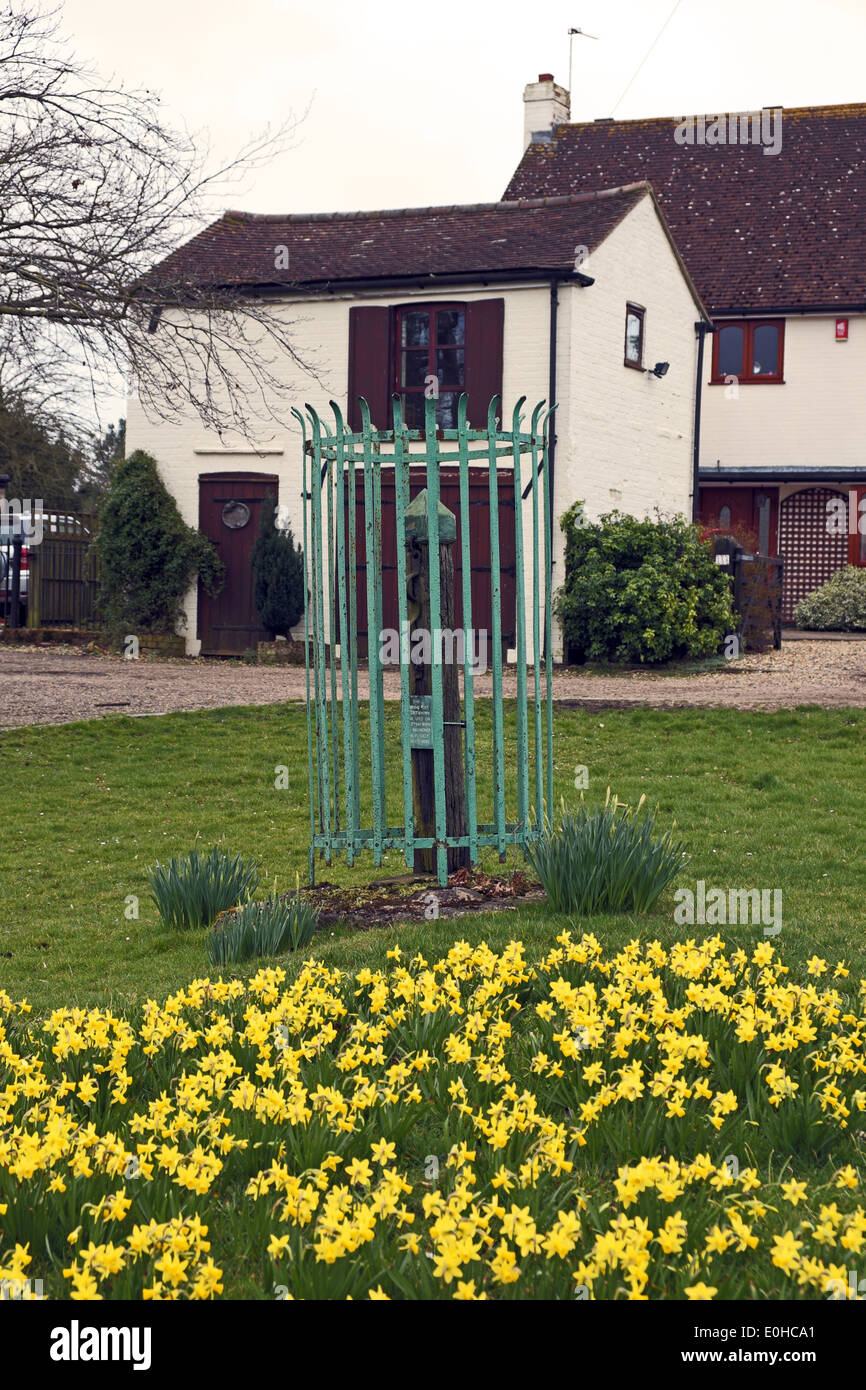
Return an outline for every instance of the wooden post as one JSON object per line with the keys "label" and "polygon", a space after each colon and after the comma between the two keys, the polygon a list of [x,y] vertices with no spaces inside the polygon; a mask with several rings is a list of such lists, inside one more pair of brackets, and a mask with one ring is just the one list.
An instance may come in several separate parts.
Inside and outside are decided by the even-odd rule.
{"label": "wooden post", "polygon": [[[430,617],[429,548],[422,527],[418,527],[406,547],[410,656],[410,696],[430,697],[432,693],[432,667],[433,643],[441,639],[441,634],[432,633]],[[458,667],[453,644],[442,652],[446,824],[448,836],[467,836],[466,793]],[[434,757],[432,747],[412,747],[412,776],[416,836],[435,837]],[[439,546],[441,631],[453,632],[455,625],[453,534]],[[416,849],[414,859],[415,872],[436,873],[435,849]],[[468,846],[448,849],[448,873],[471,864]]]}
{"label": "wooden post", "polygon": [[40,601],[42,577],[41,547],[32,547],[29,553],[28,591],[27,610],[27,621],[26,625],[30,628],[38,628],[40,624]]}

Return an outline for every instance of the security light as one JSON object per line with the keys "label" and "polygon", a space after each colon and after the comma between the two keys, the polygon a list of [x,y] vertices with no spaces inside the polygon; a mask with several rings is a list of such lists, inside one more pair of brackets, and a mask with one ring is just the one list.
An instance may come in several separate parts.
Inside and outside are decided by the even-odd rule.
{"label": "security light", "polygon": [[658,378],[662,378],[668,372],[670,364],[667,362],[657,362],[652,369],[647,369],[647,374],[652,374]]}

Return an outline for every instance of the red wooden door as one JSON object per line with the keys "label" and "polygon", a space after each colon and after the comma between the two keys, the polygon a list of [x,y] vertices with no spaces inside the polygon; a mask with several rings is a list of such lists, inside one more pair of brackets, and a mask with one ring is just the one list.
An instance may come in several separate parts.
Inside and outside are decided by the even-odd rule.
{"label": "red wooden door", "polygon": [[199,586],[198,611],[198,631],[204,655],[236,655],[266,639],[253,603],[250,555],[258,532],[262,499],[268,492],[277,500],[279,480],[276,476],[259,473],[213,473],[199,476],[199,529],[214,543],[226,568],[225,582],[219,594],[211,597]]}
{"label": "red wooden door", "polygon": [[[701,523],[708,528],[725,530],[732,527],[749,547],[765,555],[777,555],[778,488],[726,487],[701,486],[699,512]],[[762,509],[768,507],[767,517],[762,519]]]}
{"label": "red wooden door", "polygon": [[[489,471],[482,467],[469,469],[469,510],[471,571],[472,628],[492,633]],[[514,477],[510,470],[502,470],[499,479],[499,499],[498,510],[501,588],[500,612],[503,647],[513,647],[515,642],[516,587]],[[399,632],[395,494],[393,473],[382,469],[382,627]],[[363,654],[367,651],[368,630],[364,526],[365,522],[363,469],[356,473],[357,607],[359,649]],[[459,469],[445,466],[440,471],[440,495],[442,503],[452,511],[457,519],[457,538],[453,545],[457,627],[463,626],[461,526]],[[426,486],[426,471],[424,466],[410,469],[410,501]]]}

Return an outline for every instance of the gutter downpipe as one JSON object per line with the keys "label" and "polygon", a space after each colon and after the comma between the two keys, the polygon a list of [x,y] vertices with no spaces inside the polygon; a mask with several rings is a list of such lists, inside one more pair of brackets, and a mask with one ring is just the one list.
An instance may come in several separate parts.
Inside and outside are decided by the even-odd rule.
{"label": "gutter downpipe", "polygon": [[[549,408],[556,404],[557,374],[556,368],[557,350],[558,298],[559,280],[557,276],[552,276],[550,281],[549,346],[549,377],[548,396]],[[554,488],[555,472],[556,426],[556,411],[550,417],[550,432],[548,448],[549,487],[550,495],[550,552],[553,556],[555,531],[555,492]]]}
{"label": "gutter downpipe", "polygon": [[692,521],[697,522],[699,510],[699,475],[702,384],[705,336],[714,330],[712,325],[703,320],[695,325],[698,336],[698,347],[695,401],[693,454],[693,480]]}

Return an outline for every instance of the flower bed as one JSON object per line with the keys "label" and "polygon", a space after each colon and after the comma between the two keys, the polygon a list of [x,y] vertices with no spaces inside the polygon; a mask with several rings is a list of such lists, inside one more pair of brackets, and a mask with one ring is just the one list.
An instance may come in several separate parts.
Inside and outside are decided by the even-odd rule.
{"label": "flower bed", "polygon": [[62,1009],[41,1022],[0,992],[0,1048],[7,1074],[0,1100],[0,1280],[41,1279],[46,1298],[213,1298],[221,1295],[308,1298],[814,1298],[851,1296],[866,1236],[866,1214],[858,1198],[858,1132],[866,1105],[864,986],[815,956],[796,980],[770,943],[733,951],[719,938],[671,945],[634,942],[609,959],[594,936],[563,933],[545,957],[529,964],[518,941],[499,953],[458,941],[434,964],[390,950],[386,967],[351,975],[309,960],[290,985],[282,968],[261,969],[249,982],[197,980],[161,1005],[151,1001],[134,1021],[96,1010]]}

